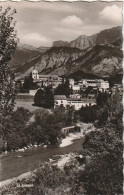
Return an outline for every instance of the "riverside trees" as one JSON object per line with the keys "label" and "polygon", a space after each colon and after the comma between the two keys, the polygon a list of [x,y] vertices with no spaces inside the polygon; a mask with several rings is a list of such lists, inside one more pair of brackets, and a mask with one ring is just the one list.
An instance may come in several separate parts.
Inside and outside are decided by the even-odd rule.
{"label": "riverside trees", "polygon": [[86,194],[91,195],[101,194],[102,195],[106,195],[113,194],[111,195],[119,194],[123,194],[123,138],[123,126],[122,119],[123,113],[122,106],[121,97],[117,91],[116,94],[112,96],[108,103],[108,115],[107,119],[106,124],[104,124],[100,130],[95,132],[92,132],[86,135],[85,140],[83,144],[83,156],[85,156],[86,160],[85,167],[84,171],[80,172],[80,178],[78,178],[84,187],[86,192]]}

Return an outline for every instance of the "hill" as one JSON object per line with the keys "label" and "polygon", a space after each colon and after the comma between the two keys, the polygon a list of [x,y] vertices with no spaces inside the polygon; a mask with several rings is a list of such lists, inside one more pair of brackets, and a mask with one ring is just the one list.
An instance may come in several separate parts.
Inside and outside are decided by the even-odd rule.
{"label": "hill", "polygon": [[83,79],[100,79],[100,77],[91,73],[87,73],[79,70],[75,72],[65,76],[69,77],[67,78],[72,78],[77,81]]}

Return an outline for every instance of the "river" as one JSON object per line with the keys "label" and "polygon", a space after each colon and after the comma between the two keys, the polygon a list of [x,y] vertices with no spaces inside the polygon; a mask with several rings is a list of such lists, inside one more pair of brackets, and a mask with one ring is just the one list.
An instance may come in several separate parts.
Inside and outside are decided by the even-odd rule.
{"label": "river", "polygon": [[0,177],[0,181],[4,181],[18,176],[22,174],[33,170],[37,168],[37,165],[41,162],[46,161],[50,158],[51,158],[55,155],[61,155],[66,154],[70,152],[73,152],[78,151],[82,149],[82,145],[84,138],[80,138],[80,139],[73,140],[73,142],[71,145],[64,147],[54,146],[50,146],[47,148],[46,149],[41,146],[36,148],[37,147],[35,147],[28,149],[24,152],[11,152],[6,155],[1,157],[0,162],[1,160],[1,168],[0,173],[1,171]]}

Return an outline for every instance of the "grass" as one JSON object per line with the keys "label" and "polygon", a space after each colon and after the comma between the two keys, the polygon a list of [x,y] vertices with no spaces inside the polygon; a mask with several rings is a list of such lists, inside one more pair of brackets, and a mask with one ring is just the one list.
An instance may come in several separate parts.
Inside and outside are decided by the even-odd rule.
{"label": "grass", "polygon": [[36,106],[33,106],[34,101],[32,100],[34,99],[16,99],[15,103],[16,101],[15,110],[19,107],[23,107],[27,109],[32,112],[33,112],[38,109],[44,109]]}

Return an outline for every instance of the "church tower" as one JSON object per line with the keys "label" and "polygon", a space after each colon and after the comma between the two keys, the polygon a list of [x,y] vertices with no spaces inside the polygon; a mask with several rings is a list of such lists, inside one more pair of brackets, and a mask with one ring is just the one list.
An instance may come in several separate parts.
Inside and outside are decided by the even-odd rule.
{"label": "church tower", "polygon": [[35,68],[32,72],[32,76],[33,80],[38,80],[39,78],[38,72]]}

